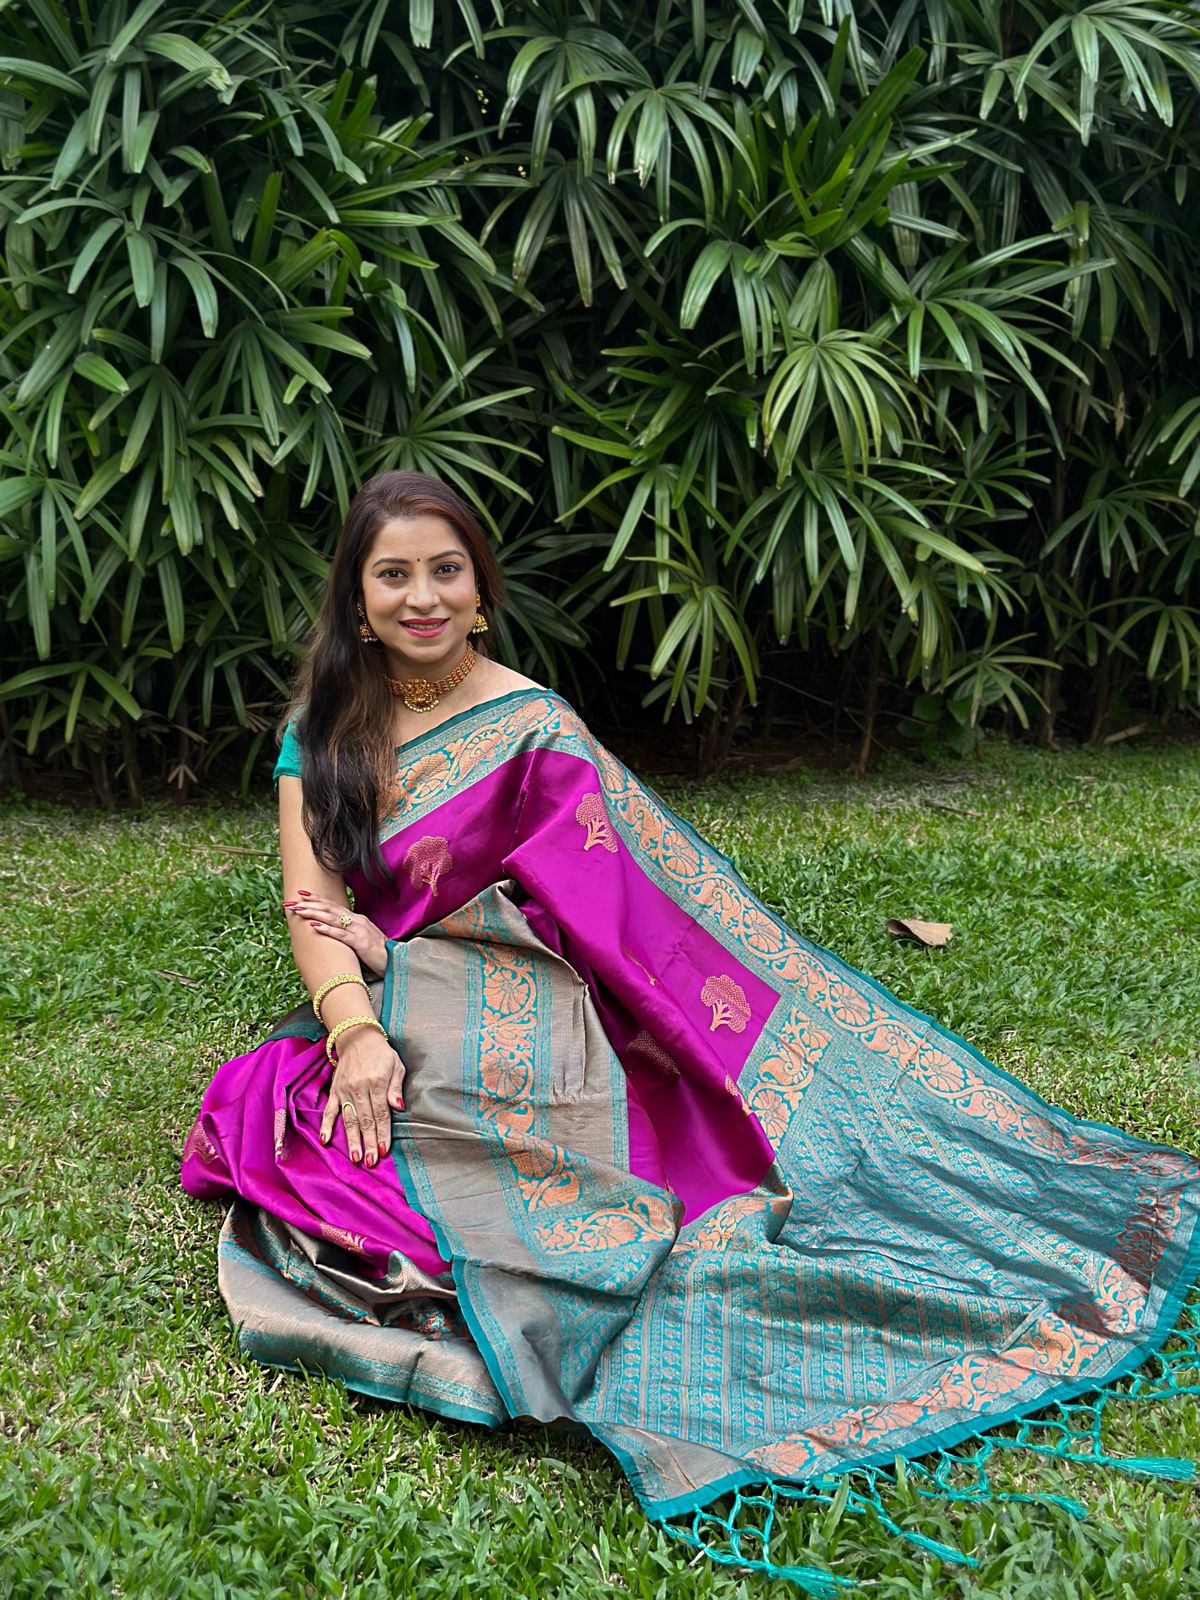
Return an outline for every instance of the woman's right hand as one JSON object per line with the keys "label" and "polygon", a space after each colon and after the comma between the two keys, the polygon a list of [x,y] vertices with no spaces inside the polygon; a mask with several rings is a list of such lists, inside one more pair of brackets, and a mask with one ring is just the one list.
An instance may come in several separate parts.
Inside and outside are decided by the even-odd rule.
{"label": "woman's right hand", "polygon": [[297,900],[283,902],[286,914],[306,923],[315,934],[336,940],[351,950],[368,970],[378,976],[385,971],[387,964],[386,940],[381,930],[364,915],[350,911],[345,901],[337,902],[300,888]]}
{"label": "woman's right hand", "polygon": [[328,1145],[338,1118],[342,1118],[351,1160],[371,1169],[391,1145],[391,1111],[403,1109],[404,1064],[384,1034],[365,1025],[343,1033],[337,1044],[338,1057],[320,1127],[320,1143]]}

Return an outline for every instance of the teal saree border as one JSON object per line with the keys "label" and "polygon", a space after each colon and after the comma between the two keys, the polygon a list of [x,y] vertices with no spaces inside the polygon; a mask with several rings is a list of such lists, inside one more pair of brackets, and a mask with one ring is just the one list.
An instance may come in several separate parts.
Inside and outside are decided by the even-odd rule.
{"label": "teal saree border", "polygon": [[[505,1420],[486,1410],[444,1398],[432,1392],[430,1385],[450,1387],[444,1379],[427,1380],[419,1371],[411,1377],[407,1397],[398,1402],[396,1386],[373,1380],[350,1366],[318,1365],[307,1366],[301,1362],[270,1354],[273,1336],[249,1331],[242,1321],[234,1329],[238,1347],[262,1366],[309,1376],[317,1374],[342,1384],[346,1388],[387,1402],[412,1404],[448,1419],[482,1425],[494,1432]],[[264,1276],[276,1284],[281,1283],[281,1273],[239,1245],[226,1240],[221,1247],[222,1252],[243,1267]]]}
{"label": "teal saree border", "polygon": [[500,707],[523,697],[534,695],[558,698],[552,691],[538,685],[514,690],[467,708],[433,727],[422,732],[394,747],[394,754],[408,753],[432,738],[484,712],[493,712]]}
{"label": "teal saree border", "polygon": [[340,1383],[348,1390],[392,1404],[410,1404],[449,1420],[482,1426],[493,1432],[505,1424],[506,1419],[498,1419],[492,1414],[453,1402],[426,1393],[419,1398],[414,1394],[399,1402],[394,1390],[355,1375],[323,1367],[308,1368],[302,1363],[278,1359],[254,1349],[240,1326],[237,1331],[239,1348],[260,1365],[275,1370],[287,1371],[305,1377],[321,1376]]}
{"label": "teal saree border", "polygon": [[[438,1219],[423,1213],[432,1228],[437,1246],[443,1258],[450,1261],[452,1276],[458,1296],[458,1307],[479,1350],[489,1374],[511,1419],[520,1414],[515,1398],[506,1380],[502,1364],[485,1332],[464,1279],[467,1262],[452,1250],[446,1230]],[[396,1126],[403,1114],[393,1112],[392,1158],[406,1197],[414,1209],[420,1209],[417,1198],[419,1191],[415,1176],[403,1150],[403,1141],[396,1137]]]}

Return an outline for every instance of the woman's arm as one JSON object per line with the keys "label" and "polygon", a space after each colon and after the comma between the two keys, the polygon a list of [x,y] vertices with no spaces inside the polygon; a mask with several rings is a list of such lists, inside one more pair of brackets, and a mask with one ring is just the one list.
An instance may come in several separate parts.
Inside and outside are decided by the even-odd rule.
{"label": "woman's arm", "polygon": [[[347,973],[361,974],[363,958],[374,971],[382,971],[385,959],[383,936],[366,918],[356,916],[351,929],[331,932],[337,906],[348,908],[344,881],[317,861],[303,824],[301,779],[283,775],[279,781],[280,840],[285,904],[315,899],[323,909],[314,914],[288,908],[288,926],[295,963],[311,995],[331,977]],[[328,1143],[338,1116],[342,1116],[351,1158],[371,1167],[391,1144],[390,1106],[402,1107],[403,1064],[383,1033],[374,1027],[359,1026],[340,1034],[336,1046],[338,1059],[321,1127],[321,1142]],[[327,1030],[352,1017],[372,1014],[366,989],[356,983],[339,985],[324,995],[320,1018]]]}
{"label": "woman's arm", "polygon": [[[373,976],[381,975],[387,963],[386,943],[382,932],[366,917],[349,911],[345,882],[318,863],[302,822],[302,791],[300,778],[284,776],[279,779],[280,839],[283,870],[284,904],[289,913],[288,923],[294,957],[312,993],[325,977],[365,966]],[[314,935],[337,955],[339,944],[349,949],[349,962],[342,960],[314,984],[310,980],[307,956],[322,949]],[[341,916],[353,916],[349,928],[338,925]],[[334,1014],[323,1003],[323,1015]]]}

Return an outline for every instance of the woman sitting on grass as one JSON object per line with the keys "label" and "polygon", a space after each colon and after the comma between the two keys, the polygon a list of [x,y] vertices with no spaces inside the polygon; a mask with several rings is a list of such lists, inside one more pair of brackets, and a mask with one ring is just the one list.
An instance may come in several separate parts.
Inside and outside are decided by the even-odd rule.
{"label": "woman sitting on grass", "polygon": [[567,702],[484,654],[489,615],[503,599],[498,565],[469,507],[444,483],[399,471],[369,481],[350,506],[277,767],[285,908],[297,967],[311,997],[257,1049],[219,1068],[184,1150],[183,1184],[195,1196],[233,1201],[220,1246],[220,1284],[246,1351],[271,1364],[333,1373],[351,1388],[494,1426],[516,1416],[579,1423],[617,1454],[646,1510],[660,1518],[698,1507],[743,1484],[806,1484],[903,1454],[916,1456],[1108,1382],[1137,1365],[1166,1337],[1196,1271],[1197,1163],[1051,1107],[953,1036],[781,922],[713,849],[596,742]]}

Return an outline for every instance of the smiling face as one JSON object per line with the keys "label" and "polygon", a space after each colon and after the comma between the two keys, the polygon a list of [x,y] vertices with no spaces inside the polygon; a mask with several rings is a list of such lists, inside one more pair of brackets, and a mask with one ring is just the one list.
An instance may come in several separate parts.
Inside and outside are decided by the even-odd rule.
{"label": "smiling face", "polygon": [[434,515],[397,518],[383,524],[368,545],[360,576],[366,618],[382,643],[386,672],[399,678],[422,677],[433,681],[451,672],[462,659],[475,616],[476,577],[472,561],[463,539],[446,520]]}

